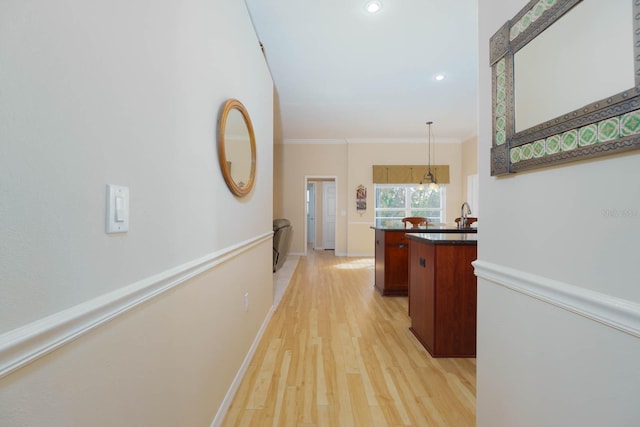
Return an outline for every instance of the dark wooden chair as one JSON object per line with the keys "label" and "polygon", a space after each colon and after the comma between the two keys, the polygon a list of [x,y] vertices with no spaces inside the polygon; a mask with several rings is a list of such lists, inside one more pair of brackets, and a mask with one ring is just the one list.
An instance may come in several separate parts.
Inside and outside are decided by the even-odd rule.
{"label": "dark wooden chair", "polygon": [[428,224],[428,219],[424,217],[404,217],[406,218],[402,218],[402,221],[405,226],[406,229],[407,227],[407,223],[413,224],[411,228],[419,228],[423,224],[426,228]]}
{"label": "dark wooden chair", "polygon": [[[478,218],[476,217],[467,217],[467,223],[466,228],[470,228],[472,224],[478,221]],[[459,217],[455,219],[456,225],[457,223],[458,228],[460,228],[460,226],[462,219],[463,218]]]}

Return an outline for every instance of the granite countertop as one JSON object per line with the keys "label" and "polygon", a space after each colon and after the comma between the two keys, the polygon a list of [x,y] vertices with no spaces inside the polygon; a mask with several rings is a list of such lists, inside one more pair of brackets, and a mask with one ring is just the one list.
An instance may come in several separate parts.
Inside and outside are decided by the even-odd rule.
{"label": "granite countertop", "polygon": [[462,232],[457,233],[413,233],[408,235],[408,238],[412,240],[421,241],[431,244],[440,245],[477,245],[477,234]]}

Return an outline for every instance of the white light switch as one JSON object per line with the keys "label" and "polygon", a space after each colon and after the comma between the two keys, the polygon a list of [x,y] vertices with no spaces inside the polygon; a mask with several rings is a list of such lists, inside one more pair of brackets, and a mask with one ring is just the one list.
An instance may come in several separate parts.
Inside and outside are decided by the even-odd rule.
{"label": "white light switch", "polygon": [[115,222],[124,222],[125,214],[124,203],[124,199],[122,196],[116,195],[115,200]]}
{"label": "white light switch", "polygon": [[106,224],[106,233],[120,233],[127,232],[129,227],[129,188],[127,187],[112,185],[107,185],[107,201]]}

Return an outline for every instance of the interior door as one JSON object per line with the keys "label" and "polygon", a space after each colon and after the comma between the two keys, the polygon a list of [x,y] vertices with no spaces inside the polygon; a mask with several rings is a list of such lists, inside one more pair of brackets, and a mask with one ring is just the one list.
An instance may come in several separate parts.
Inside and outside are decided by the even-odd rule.
{"label": "interior door", "polygon": [[313,248],[315,245],[315,183],[308,183],[307,186],[307,243],[312,245]]}
{"label": "interior door", "polygon": [[334,250],[335,248],[335,237],[336,215],[336,182],[323,182],[323,189],[323,245],[325,250],[329,249]]}

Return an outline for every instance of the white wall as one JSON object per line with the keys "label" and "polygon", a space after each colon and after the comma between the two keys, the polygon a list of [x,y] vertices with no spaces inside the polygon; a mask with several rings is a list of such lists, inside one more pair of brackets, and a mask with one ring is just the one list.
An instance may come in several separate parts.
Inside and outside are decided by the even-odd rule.
{"label": "white wall", "polygon": [[[273,160],[273,85],[243,1],[165,0],[153,3],[136,0],[124,2],[45,1],[0,3],[0,213],[0,363],[3,369],[15,362],[14,353],[28,331],[40,331],[70,319],[78,320],[86,308],[96,320],[118,307],[106,304],[144,289],[149,300],[95,329],[84,323],[89,332],[28,366],[5,371],[0,381],[0,425],[180,425],[210,424],[271,306],[271,217],[262,214],[272,210]],[[226,188],[217,162],[216,123],[222,102],[231,97],[241,100],[251,115],[258,143],[256,188],[246,199],[238,200]],[[104,234],[105,184],[128,185],[131,194],[130,231],[122,235]],[[148,292],[152,287],[175,280],[181,284],[157,297]],[[244,292],[251,294],[250,311],[245,314],[242,303]]]}
{"label": "white wall", "polygon": [[[479,0],[479,162],[482,220],[479,236],[478,325],[477,426],[628,426],[640,424],[640,408],[637,404],[637,387],[640,382],[640,341],[637,336],[640,316],[640,275],[637,268],[637,242],[640,237],[640,188],[636,182],[640,157],[637,152],[543,169],[504,178],[490,178],[488,157],[491,144],[491,79],[488,56],[489,37],[527,3],[523,0]],[[632,213],[624,216],[608,215],[615,211]]]}
{"label": "white wall", "polygon": [[[478,142],[477,135],[462,142],[461,147],[462,158],[461,165],[461,183],[462,187],[461,194],[462,199],[470,204],[472,209],[472,216],[477,217],[479,216],[476,204],[479,195],[477,190],[477,181],[475,183],[475,188],[473,188],[473,180],[470,186],[469,179],[474,177],[477,180],[478,170]],[[475,197],[469,197],[470,191],[473,196],[473,194],[475,189]],[[486,157],[484,161],[488,161]]]}

